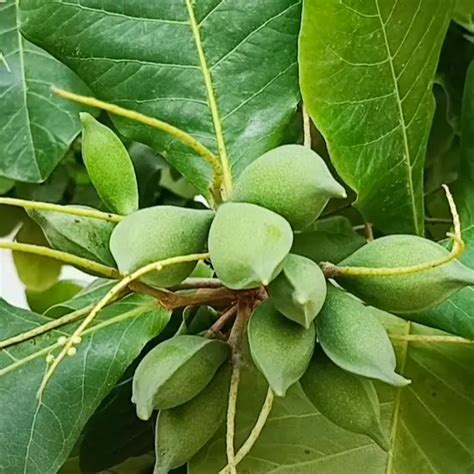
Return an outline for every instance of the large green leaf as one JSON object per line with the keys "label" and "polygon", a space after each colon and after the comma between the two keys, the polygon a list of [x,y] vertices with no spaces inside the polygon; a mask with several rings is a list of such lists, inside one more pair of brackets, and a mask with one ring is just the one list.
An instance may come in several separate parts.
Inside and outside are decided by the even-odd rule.
{"label": "large green leaf", "polygon": [[54,96],[50,89],[52,85],[60,86],[86,95],[89,89],[85,85],[69,68],[59,62],[46,52],[22,38],[19,31],[19,13],[17,9],[18,0],[8,0],[0,3],[0,67],[0,98],[2,106],[0,117],[0,147],[2,151],[0,159],[0,174],[20,181],[39,182],[44,181],[63,157],[70,144],[80,130],[78,113],[85,108],[75,104],[66,102]]}
{"label": "large green leaf", "polygon": [[[21,0],[23,32],[74,70],[90,87],[97,97],[167,121],[191,134],[216,153],[228,158],[235,177],[253,160],[265,151],[278,144],[299,100],[297,77],[296,52],[301,0],[164,0],[157,2],[138,0],[131,2],[84,0],[80,2],[33,0]],[[168,159],[202,192],[207,192],[210,170],[207,164],[192,154],[190,150],[168,136],[127,121],[115,120],[120,132],[138,141],[152,145]]]}
{"label": "large green leaf", "polygon": [[[474,339],[474,287],[467,287],[456,293],[445,301],[438,305],[419,312],[409,314],[410,320],[432,327],[440,329],[470,339]],[[464,229],[462,235],[466,245],[466,250],[460,259],[464,264],[474,269],[474,220],[470,226]],[[471,191],[471,212],[474,208],[474,195]],[[448,241],[444,241],[445,245],[448,245]]]}
{"label": "large green leaf", "polygon": [[80,448],[80,463],[83,472],[99,472],[123,462],[127,459],[152,451],[154,447],[153,420],[145,422],[137,418],[135,405],[131,402],[132,394],[132,386],[131,379],[135,367],[134,363],[124,375],[124,380],[107,396],[88,422],[83,432],[83,437]]}
{"label": "large green leaf", "polygon": [[[27,289],[35,291],[44,291],[48,289],[56,283],[59,277],[61,271],[62,263],[55,259],[41,255],[30,253],[26,253],[19,251],[12,251],[13,258],[18,276]],[[26,219],[21,227],[15,236],[15,240],[20,243],[30,244],[48,247],[50,247],[40,227],[30,219]]]}
{"label": "large green leaf", "polygon": [[[162,331],[169,319],[169,311],[159,308],[151,297],[132,296],[105,309],[96,322],[85,335],[76,355],[63,362],[47,386],[41,402],[35,397],[46,367],[46,356],[51,350],[58,351],[57,337],[69,333],[73,327],[69,326],[27,342],[0,351],[0,454],[2,473],[55,474],[68,456],[88,418],[92,415],[101,401],[109,392],[130,363],[136,358],[146,343]],[[50,321],[48,317],[16,308],[0,299],[0,333],[4,339]]]}
{"label": "large green leaf", "polygon": [[[461,157],[460,176],[454,187],[456,205],[460,215],[462,227],[462,235],[466,245],[466,250],[460,259],[469,267],[474,268],[474,142],[473,138],[474,124],[474,67],[472,63],[468,70],[465,82],[461,122]],[[438,328],[466,338],[474,339],[474,287],[468,287],[455,294],[438,306],[410,315],[410,319],[420,323]],[[444,241],[445,245],[448,245],[448,241]]]}
{"label": "large green leaf", "polygon": [[42,229],[50,245],[55,249],[115,267],[115,262],[111,254],[109,247],[110,238],[115,225],[114,223],[92,218],[88,218],[55,212],[48,211],[30,210],[28,214]]}
{"label": "large green leaf", "polygon": [[448,98],[448,121],[457,133],[460,134],[461,122],[461,113],[463,98],[463,91],[467,68],[474,57],[474,44],[466,39],[461,29],[452,24],[448,31],[442,48],[436,76],[436,82],[440,84],[445,90]]}
{"label": "large green leaf", "polygon": [[327,261],[336,264],[350,255],[366,243],[366,239],[355,232],[350,221],[346,218],[341,216],[337,216],[319,220],[302,231],[295,234],[291,252],[308,258],[319,264],[320,262]]}
{"label": "large green leaf", "polygon": [[[277,399],[261,436],[248,456],[238,467],[238,472],[249,474],[277,473],[300,474],[314,473],[323,474],[411,474],[415,473],[452,474],[469,474],[474,467],[474,346],[449,343],[436,345],[432,343],[399,341],[399,366],[405,376],[414,381],[409,387],[396,390],[379,385],[383,426],[390,439],[391,450],[388,455],[365,436],[353,434],[337,427],[315,410],[298,386],[293,387],[284,399]],[[265,383],[253,373],[246,371],[240,396],[237,432],[237,444],[241,444],[254,422],[265,394]],[[191,461],[189,474],[206,474],[218,471],[225,463],[225,445],[222,431]],[[410,324],[396,319],[390,329],[399,334],[408,332]],[[411,334],[432,334],[421,327],[413,327]]]}
{"label": "large green leaf", "polygon": [[304,5],[299,57],[302,94],[310,114],[327,140],[332,161],[340,175],[358,194],[357,206],[368,220],[385,232],[423,233],[423,165],[434,106],[431,87],[440,50],[450,18],[453,4],[453,0],[348,0],[344,2],[329,0],[305,0]]}
{"label": "large green leaf", "polygon": [[474,33],[474,0],[456,0],[456,7],[455,7],[453,19],[471,33]]}

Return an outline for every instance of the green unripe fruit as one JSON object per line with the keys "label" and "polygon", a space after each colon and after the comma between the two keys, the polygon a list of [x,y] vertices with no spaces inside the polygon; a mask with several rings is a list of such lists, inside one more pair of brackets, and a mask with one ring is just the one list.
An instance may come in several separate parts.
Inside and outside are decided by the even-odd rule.
{"label": "green unripe fruit", "polygon": [[376,315],[377,309],[366,306],[349,294],[328,284],[327,298],[324,305],[316,320],[316,326],[318,339],[324,351],[333,362],[345,370],[367,377],[377,379],[396,386],[405,386],[411,382],[395,372],[396,362],[394,350],[386,331]]}
{"label": "green unripe fruit", "polygon": [[279,396],[283,397],[290,386],[297,382],[306,370],[312,355],[315,344],[315,329],[312,323],[308,330],[287,319],[276,310],[272,303],[271,298],[257,307],[250,320],[248,328],[248,337],[251,356],[256,366],[265,377],[274,393]]}
{"label": "green unripe fruit", "polygon": [[389,451],[389,443],[381,428],[379,403],[375,387],[371,381],[342,370],[330,361],[321,351],[317,350],[307,370],[301,379],[301,385],[307,397],[321,414],[337,425],[349,431],[369,436],[384,450]]}
{"label": "green unripe fruit", "polygon": [[245,203],[233,203],[229,202],[220,206],[217,212],[209,233],[209,249],[211,260],[218,277],[226,287],[234,289],[248,289],[268,285],[280,272],[285,258],[289,252],[293,241],[293,234],[290,226],[286,220],[277,214],[259,206]]}
{"label": "green unripe fruit", "polygon": [[212,437],[225,420],[230,379],[230,366],[226,364],[221,367],[208,385],[194,398],[188,402],[172,409],[160,411],[157,419],[155,440],[156,454],[156,461],[154,474],[164,474],[188,462]]}
{"label": "green unripe fruit", "polygon": [[243,171],[236,183],[232,197],[232,201],[253,203],[274,211],[284,217],[294,229],[300,229],[314,222],[321,213],[330,198],[345,198],[346,194],[344,189],[332,176],[327,166],[321,157],[312,150],[301,145],[284,145],[267,152],[252,163]]}
{"label": "green unripe fruit", "polygon": [[276,309],[289,319],[301,325],[306,328],[309,328],[312,322],[322,308],[326,295],[326,281],[323,272],[317,264],[307,258],[293,254],[289,254],[284,261],[283,268],[277,278],[270,283],[269,288],[273,303]]}
{"label": "green unripe fruit", "polygon": [[[169,206],[158,206],[140,210],[128,216],[117,225],[112,234],[110,241],[110,249],[120,271],[126,273],[132,272],[150,263],[172,257],[202,252],[205,247],[209,229],[214,215],[213,211],[198,210]],[[151,285],[164,288],[178,284],[191,274],[196,264],[195,262],[187,262],[169,266],[158,272],[151,273],[143,278],[145,282]]]}
{"label": "green unripe fruit", "polygon": [[230,350],[226,343],[218,340],[210,340],[198,336],[180,335],[161,343],[147,354],[140,363],[135,372],[133,380],[133,391],[132,402],[136,404],[137,416],[143,420],[148,420],[154,409],[162,410],[172,408],[187,402],[193,398],[207,386],[219,368],[229,356]]}
{"label": "green unripe fruit", "polygon": [[[387,276],[382,275],[342,276],[336,279],[339,284],[369,304],[390,312],[401,313],[407,313],[420,310],[440,303],[462,288],[474,284],[474,270],[469,269],[456,259],[447,264],[420,272]],[[372,241],[341,262],[339,266],[370,267],[374,268],[383,267],[392,268],[417,265],[438,260],[447,256],[449,252],[438,244],[424,238],[412,235],[392,235]]]}
{"label": "green unripe fruit", "polygon": [[80,117],[82,125],[82,156],[92,183],[103,202],[114,212],[124,215],[130,214],[138,209],[139,198],[137,180],[131,159],[126,148],[114,132],[87,113],[81,113]]}

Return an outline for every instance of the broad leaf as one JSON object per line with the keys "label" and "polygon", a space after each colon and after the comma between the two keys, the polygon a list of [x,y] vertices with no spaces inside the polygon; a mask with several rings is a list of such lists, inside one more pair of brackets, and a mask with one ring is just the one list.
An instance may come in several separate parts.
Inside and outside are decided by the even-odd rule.
{"label": "broad leaf", "polygon": [[464,31],[452,24],[446,36],[441,52],[438,68],[435,80],[444,88],[448,97],[448,112],[447,117],[449,122],[457,133],[460,134],[461,122],[461,113],[463,98],[463,88],[467,69],[470,63],[474,58],[474,44],[466,39]]}
{"label": "broad leaf", "polygon": [[455,7],[453,19],[471,33],[474,33],[474,0],[456,0],[456,5]]}
{"label": "broad leaf", "polygon": [[[259,474],[272,472],[305,474],[315,472],[322,474],[348,473],[355,474],[411,474],[415,472],[464,474],[472,471],[474,464],[474,346],[449,343],[439,344],[399,341],[399,365],[405,376],[413,379],[413,384],[406,388],[395,390],[379,386],[383,430],[390,436],[391,451],[388,455],[364,436],[353,434],[337,427],[315,410],[298,385],[289,390],[286,398],[275,401],[272,411],[260,438],[250,453],[238,467],[238,473]],[[266,387],[261,378],[246,369],[239,397],[237,436],[237,446],[241,445],[253,425],[264,398]],[[219,471],[225,464],[225,444],[222,431],[190,463],[189,474],[205,474]],[[392,324],[392,330],[399,334],[408,332],[410,324],[396,319]],[[413,328],[412,334],[432,334],[419,326]]]}
{"label": "broad leaf", "polygon": [[295,233],[293,245],[291,252],[307,257],[317,263],[327,261],[335,264],[339,262],[350,255],[367,242],[365,239],[354,231],[350,221],[344,217],[340,216],[337,216],[319,220],[301,232]]}
{"label": "broad leaf", "polygon": [[15,185],[15,181],[0,176],[0,195],[2,195],[8,193]]}
{"label": "broad leaf", "polygon": [[110,266],[115,267],[115,262],[110,252],[109,245],[110,238],[115,225],[114,223],[92,218],[87,218],[54,212],[31,210],[27,212],[35,222],[41,226],[46,237],[53,248],[66,252]]}
{"label": "broad leaf", "polygon": [[[35,339],[3,350],[0,354],[0,453],[3,471],[14,473],[42,474],[56,472],[67,458],[87,420],[114,385],[130,363],[137,357],[146,342],[161,332],[169,320],[169,312],[157,306],[154,300],[148,297],[132,296],[105,309],[96,322],[86,333],[75,357],[67,358],[61,365],[46,388],[41,402],[35,396],[45,370],[47,354],[60,348],[57,338],[65,332],[70,333],[72,327],[66,327]],[[50,321],[47,317],[16,308],[0,300],[0,332],[4,339]]]}
{"label": "broad leaf", "polygon": [[64,302],[72,298],[81,290],[82,286],[77,282],[70,280],[60,280],[51,287],[44,291],[25,290],[26,296],[29,307],[33,311],[41,314],[46,312],[51,307]]}
{"label": "broad leaf", "polygon": [[60,202],[63,198],[70,181],[69,170],[65,159],[49,176],[47,180],[39,184],[32,183],[18,182],[15,188],[15,193],[16,197],[28,200],[49,202],[56,203]]}
{"label": "broad leaf", "polygon": [[7,0],[0,3],[0,56],[0,97],[2,105],[2,112],[0,116],[0,146],[2,153],[0,160],[0,174],[21,181],[40,182],[46,179],[62,158],[80,129],[78,113],[85,108],[75,104],[66,102],[54,96],[49,87],[55,85],[87,95],[89,90],[85,85],[71,70],[44,51],[22,38],[19,31],[19,13],[17,9],[18,0]]}
{"label": "broad leaf", "polygon": [[[60,261],[40,255],[18,251],[13,251],[13,258],[18,276],[27,289],[37,291],[44,291],[48,289],[56,283],[60,275],[62,264]],[[30,244],[49,247],[49,245],[40,227],[36,225],[32,220],[26,219],[14,239],[20,243]]]}
{"label": "broad leaf", "polygon": [[440,50],[451,15],[453,1],[423,0],[380,0],[335,2],[331,0],[307,0],[304,5],[299,57],[302,94],[309,113],[327,140],[332,161],[340,175],[358,194],[357,206],[368,221],[385,232],[423,233],[423,165],[434,106],[431,87]]}
{"label": "broad leaf", "polygon": [[[147,114],[169,122],[193,135],[214,152],[220,154],[236,177],[253,159],[278,144],[299,100],[297,80],[296,52],[301,0],[207,0],[196,2],[189,0],[167,0],[156,2],[145,0],[124,3],[108,0],[99,4],[94,0],[77,2],[33,0],[22,0],[22,30],[28,38],[42,46],[74,70],[90,87],[97,97]],[[166,135],[133,123],[114,119],[121,133],[137,141],[149,144],[156,148],[192,182],[200,192],[207,192],[210,175],[209,166],[188,149]]]}
{"label": "broad leaf", "polygon": [[95,280],[88,286],[82,290],[74,297],[69,300],[57,304],[51,307],[47,310],[46,315],[51,318],[57,318],[71,312],[83,309],[96,302],[106,294],[112,287],[116,283],[109,280],[101,279]]}
{"label": "broad leaf", "polygon": [[[472,64],[468,69],[465,83],[461,124],[461,158],[460,177],[454,188],[456,204],[460,215],[462,227],[462,235],[466,245],[466,250],[461,259],[463,263],[469,267],[474,268],[474,141],[472,137],[474,129],[474,67]],[[455,294],[439,305],[421,312],[410,315],[410,319],[423,324],[441,329],[466,338],[474,339],[474,287],[468,287]],[[444,241],[445,245],[449,245],[448,241]]]}
{"label": "broad leaf", "polygon": [[[89,420],[83,432],[84,436],[80,448],[80,464],[83,472],[99,472],[123,462],[127,459],[152,451],[154,447],[153,425],[152,421],[144,422],[137,418],[135,407],[131,401],[132,392],[130,376],[116,386],[109,395],[105,398],[100,406]],[[134,364],[127,371],[124,376],[133,374]]]}
{"label": "broad leaf", "polygon": [[[471,286],[463,289],[452,296],[437,306],[418,312],[408,315],[410,320],[432,327],[440,329],[470,339],[474,339],[474,287]],[[472,223],[463,230],[462,236],[466,244],[466,250],[461,259],[464,264],[471,268],[474,268],[474,221],[469,221]],[[474,195],[471,189],[470,213],[474,210]],[[443,243],[449,245],[448,240]],[[468,214],[465,214],[466,222]]]}
{"label": "broad leaf", "polygon": [[4,237],[8,235],[21,223],[25,216],[24,210],[18,207],[8,206],[2,206],[0,209],[0,237]]}

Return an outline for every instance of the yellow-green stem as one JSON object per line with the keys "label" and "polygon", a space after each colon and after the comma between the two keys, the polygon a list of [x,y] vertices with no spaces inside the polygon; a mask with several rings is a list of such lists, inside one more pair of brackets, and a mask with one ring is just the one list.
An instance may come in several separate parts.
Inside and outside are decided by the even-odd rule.
{"label": "yellow-green stem", "polygon": [[[245,458],[252,448],[260,435],[264,427],[272,408],[274,399],[274,394],[270,387],[267,389],[267,394],[255,424],[250,434],[235,456],[235,465],[237,465]],[[218,474],[225,474],[229,473],[229,466],[225,466]]]}
{"label": "yellow-green stem", "polygon": [[474,344],[474,340],[472,340],[457,336],[431,335],[416,335],[408,334],[404,335],[396,334],[389,334],[389,337],[393,340],[407,341],[411,342],[428,343],[443,343],[466,344]]}
{"label": "yellow-green stem", "polygon": [[221,191],[223,196],[223,200],[227,200],[230,196],[232,191],[232,174],[226,148],[221,118],[219,112],[213,83],[211,74],[204,51],[203,44],[200,32],[200,28],[195,15],[194,8],[194,0],[186,0],[186,4],[190,25],[199,59],[202,74],[207,93],[209,108],[213,122],[214,128],[219,154],[220,164],[220,168],[222,172]]}
{"label": "yellow-green stem", "polygon": [[91,310],[91,304],[89,306],[65,315],[57,319],[54,319],[49,322],[30,330],[4,340],[0,340],[0,349],[4,349],[10,346],[18,344],[34,338],[65,325],[81,319]]}
{"label": "yellow-green stem", "polygon": [[79,257],[71,254],[46,247],[32,244],[27,244],[15,242],[1,241],[0,244],[0,249],[8,249],[14,251],[33,254],[51,258],[71,265],[108,278],[115,279],[120,278],[120,274],[118,270],[85,258]]}
{"label": "yellow-green stem", "polygon": [[89,314],[76,329],[66,341],[63,348],[56,358],[52,359],[38,390],[38,397],[41,398],[43,392],[48,382],[63,359],[68,355],[75,355],[76,347],[81,342],[81,338],[84,332],[97,315],[109,302],[113,300],[133,281],[153,271],[159,271],[168,266],[181,263],[203,260],[210,257],[208,253],[201,254],[193,254],[174,257],[151,263],[122,278],[115,286],[111,288],[108,292],[94,307]]}
{"label": "yellow-green stem", "polygon": [[326,262],[320,263],[325,274],[329,278],[342,278],[348,276],[360,276],[367,277],[374,276],[378,277],[382,276],[394,276],[418,273],[436,268],[444,265],[460,257],[463,253],[465,249],[465,244],[462,238],[460,222],[459,217],[454,200],[447,186],[443,185],[450,207],[453,218],[454,233],[448,233],[447,236],[453,240],[453,246],[451,252],[447,255],[437,260],[416,265],[401,267],[376,267],[378,268],[362,267],[339,266]]}
{"label": "yellow-green stem", "polygon": [[53,87],[53,92],[62,97],[79,103],[104,110],[111,113],[151,127],[162,131],[172,136],[192,149],[209,163],[213,170],[213,189],[220,191],[222,185],[223,175],[222,167],[218,158],[200,142],[189,134],[178,128],[168,123],[135,111],[128,109],[91,97],[84,96]]}
{"label": "yellow-green stem", "polygon": [[65,206],[44,202],[33,201],[4,197],[0,197],[0,205],[8,205],[17,207],[21,207],[25,209],[31,209],[43,211],[48,211],[88,218],[92,218],[117,223],[121,221],[125,216],[100,211],[92,209],[88,209],[77,207]]}
{"label": "yellow-green stem", "polygon": [[238,393],[242,362],[242,341],[246,326],[251,313],[251,307],[247,301],[243,300],[239,300],[237,304],[237,315],[230,335],[228,341],[232,351],[232,370],[228,401],[226,429],[226,441],[227,467],[229,474],[236,474],[235,446],[235,423]]}
{"label": "yellow-green stem", "polygon": [[312,144],[311,135],[311,123],[310,118],[305,106],[303,103],[302,110],[303,122],[304,142],[304,146],[310,148],[311,148]]}

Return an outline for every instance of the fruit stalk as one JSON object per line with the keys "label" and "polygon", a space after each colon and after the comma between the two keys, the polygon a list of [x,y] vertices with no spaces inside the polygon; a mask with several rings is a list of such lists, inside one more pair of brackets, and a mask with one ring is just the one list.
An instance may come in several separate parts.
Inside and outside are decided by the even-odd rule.
{"label": "fruit stalk", "polygon": [[212,186],[214,196],[220,194],[223,180],[223,173],[222,166],[218,158],[200,142],[184,131],[170,124],[152,117],[91,97],[84,96],[60,89],[52,86],[52,91],[59,96],[72,101],[104,110],[115,115],[121,116],[154,128],[161,130],[177,139],[192,149],[212,166],[214,176]]}
{"label": "fruit stalk", "polygon": [[81,342],[81,337],[89,325],[104,307],[127,287],[132,282],[153,271],[159,271],[169,266],[185,262],[189,262],[203,260],[210,257],[207,252],[202,254],[192,254],[173,257],[148,264],[132,273],[124,277],[97,303],[89,314],[66,341],[62,350],[56,357],[49,358],[49,366],[40,385],[37,396],[41,400],[45,387],[59,365],[66,356],[75,354],[77,345]]}
{"label": "fruit stalk", "polygon": [[235,438],[235,426],[236,408],[242,361],[242,353],[241,349],[243,337],[247,323],[252,313],[252,306],[247,299],[242,298],[238,300],[237,309],[237,316],[235,322],[228,340],[232,353],[231,359],[232,363],[232,368],[231,381],[229,391],[227,418],[226,441],[226,449],[228,468],[229,474],[236,474],[236,469],[235,448],[234,444]]}
{"label": "fruit stalk", "polygon": [[116,223],[120,222],[125,217],[112,213],[99,211],[94,209],[87,209],[78,207],[66,206],[44,202],[34,201],[30,201],[21,199],[5,197],[0,197],[0,205],[7,205],[24,208],[25,209],[32,209],[40,211],[49,211],[78,216],[81,217],[98,219]]}
{"label": "fruit stalk", "polygon": [[15,242],[6,242],[0,242],[0,249],[9,249],[17,252],[21,252],[44,256],[84,269],[107,278],[115,279],[120,277],[120,273],[116,269],[85,258],[76,256],[69,253],[56,250],[46,247],[38,245]]}

